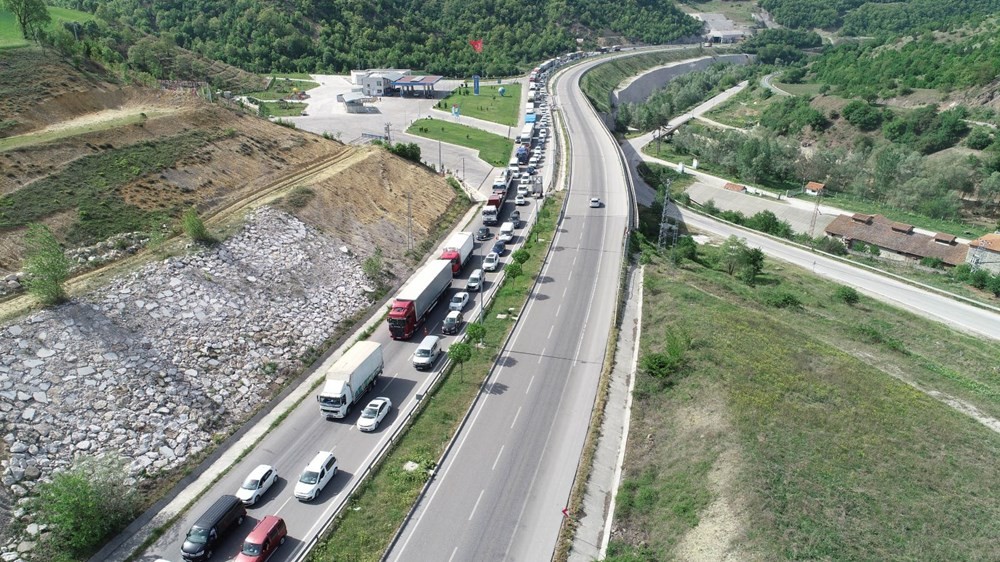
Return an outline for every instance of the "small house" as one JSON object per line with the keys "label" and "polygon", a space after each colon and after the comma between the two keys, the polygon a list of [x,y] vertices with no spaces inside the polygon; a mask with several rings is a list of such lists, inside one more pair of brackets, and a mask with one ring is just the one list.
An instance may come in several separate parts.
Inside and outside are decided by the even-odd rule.
{"label": "small house", "polygon": [[804,190],[805,194],[813,196],[817,196],[824,195],[825,185],[821,183],[810,181],[805,185]]}

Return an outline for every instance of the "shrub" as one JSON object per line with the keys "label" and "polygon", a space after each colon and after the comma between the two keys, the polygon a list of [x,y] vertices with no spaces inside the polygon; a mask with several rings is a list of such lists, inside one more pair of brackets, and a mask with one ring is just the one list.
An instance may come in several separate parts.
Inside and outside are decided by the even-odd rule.
{"label": "shrub", "polygon": [[762,299],[765,304],[774,308],[800,308],[802,303],[798,296],[790,292],[783,290],[770,290],[762,294]]}
{"label": "shrub", "polygon": [[511,258],[516,262],[523,265],[530,257],[530,253],[526,250],[522,248],[512,253]]}
{"label": "shrub", "polygon": [[835,255],[843,256],[848,254],[848,248],[838,239],[830,237],[821,237],[823,238],[818,238],[813,241],[813,246],[818,250]]}
{"label": "shrub", "polygon": [[315,193],[311,188],[300,186],[293,189],[284,199],[287,206],[292,209],[300,209],[305,207],[312,199],[315,195]]}
{"label": "shrub", "polygon": [[510,279],[514,279],[518,277],[523,274],[523,269],[521,263],[513,262],[508,264],[505,268],[506,274],[512,278]]}
{"label": "shrub", "polygon": [[857,290],[852,287],[844,286],[839,286],[834,293],[834,299],[840,301],[852,306],[856,304],[860,301],[860,295]]}
{"label": "shrub", "polygon": [[645,354],[640,361],[640,370],[647,375],[659,380],[666,386],[672,386],[682,372],[687,363],[686,353],[691,345],[690,337],[682,331],[674,329],[667,329],[665,336],[665,351]]}
{"label": "shrub", "polygon": [[968,283],[976,288],[981,290],[986,288],[990,280],[990,273],[984,269],[978,269],[971,272]]}
{"label": "shrub", "polygon": [[79,457],[71,469],[53,474],[52,481],[40,483],[37,487],[37,496],[33,502],[38,521],[49,526],[51,533],[45,539],[49,547],[58,550],[63,550],[78,558],[86,558],[102,545],[107,538],[123,529],[137,514],[139,502],[136,488],[121,485],[127,477],[124,461],[119,458],[101,457]]}
{"label": "shrub", "polygon": [[182,227],[186,235],[194,241],[207,244],[211,244],[215,241],[207,229],[203,221],[199,216],[195,208],[191,206],[184,214],[182,218]]}
{"label": "shrub", "polygon": [[971,265],[967,263],[963,263],[958,265],[952,270],[952,274],[953,278],[961,282],[968,282],[971,275],[972,271]]}
{"label": "shrub", "polygon": [[920,260],[920,264],[924,266],[933,268],[938,269],[943,269],[944,263],[942,259],[934,257],[925,257]]}
{"label": "shrub", "polygon": [[29,224],[24,240],[26,247],[26,258],[24,264],[26,290],[45,304],[57,304],[65,299],[63,284],[69,275],[70,262],[65,256],[61,246],[51,231],[45,226],[37,223]]}
{"label": "shrub", "polygon": [[965,144],[968,148],[978,150],[983,150],[992,144],[993,140],[990,133],[986,127],[975,127],[968,135],[965,140]]}

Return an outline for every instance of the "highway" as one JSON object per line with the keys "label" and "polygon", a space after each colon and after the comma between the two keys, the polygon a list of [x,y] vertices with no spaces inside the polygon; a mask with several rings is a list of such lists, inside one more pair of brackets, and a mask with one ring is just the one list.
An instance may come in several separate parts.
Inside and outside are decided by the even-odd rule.
{"label": "highway", "polygon": [[[553,552],[590,419],[614,312],[622,254],[622,244],[628,213],[624,171],[616,155],[617,148],[578,88],[579,76],[597,61],[576,65],[563,73],[557,99],[571,137],[571,185],[565,215],[553,243],[554,247],[529,304],[489,380],[485,397],[480,401],[429,488],[385,558],[394,561],[548,560]],[[593,209],[588,204],[592,196],[600,197],[605,205]]]}
{"label": "highway", "polygon": [[[248,509],[249,518],[216,548],[213,560],[231,560],[238,554],[244,538],[264,515],[277,515],[285,519],[289,537],[270,560],[274,562],[297,560],[335,511],[347,501],[347,492],[389,440],[397,422],[417,405],[417,395],[425,395],[433,374],[416,371],[411,364],[411,355],[422,338],[422,330],[409,341],[393,341],[383,320],[369,339],[382,344],[385,361],[384,372],[375,388],[364,396],[345,419],[328,421],[320,413],[314,392],[209,490],[142,555],[141,560],[179,560],[186,531],[219,495],[236,493],[249,471],[259,464],[270,464],[277,469],[280,479],[258,504]],[[340,470],[314,502],[300,503],[293,495],[294,487],[304,467],[320,450],[331,451],[337,456]],[[426,325],[431,334],[440,335],[441,322],[447,312],[447,302],[453,294],[463,289],[469,274],[479,267],[491,241],[475,243],[474,255],[440,300]],[[355,426],[366,402],[378,396],[388,396],[392,401],[394,408],[374,433],[361,433]],[[527,227],[527,219],[533,219],[535,201],[529,198],[529,204],[519,208],[525,226],[515,232],[514,244],[519,244]],[[467,321],[476,318],[483,295],[474,293],[464,312]],[[486,273],[484,287],[487,294],[494,290],[497,273]],[[512,188],[501,216],[502,221],[514,209]],[[446,350],[455,336],[444,336],[441,349]],[[445,361],[443,352],[433,371],[439,370]],[[509,244],[501,263],[509,262],[510,248]],[[481,224],[477,217],[470,229],[474,231]]]}

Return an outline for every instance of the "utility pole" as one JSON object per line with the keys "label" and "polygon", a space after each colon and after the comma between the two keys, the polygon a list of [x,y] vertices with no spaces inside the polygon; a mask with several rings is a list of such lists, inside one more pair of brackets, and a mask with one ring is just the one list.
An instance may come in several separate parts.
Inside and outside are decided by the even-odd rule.
{"label": "utility pole", "polygon": [[465,158],[463,155],[462,160],[462,180],[466,182],[466,173],[465,162]]}
{"label": "utility pole", "polygon": [[390,126],[390,122],[386,122],[384,130],[385,130],[385,139],[387,144],[391,144]]}
{"label": "utility pole", "polygon": [[810,238],[815,239],[815,229],[818,216],[820,212],[820,205],[823,193],[826,190],[819,190],[816,196],[816,200],[813,213],[811,219],[809,233],[810,231]]}
{"label": "utility pole", "polygon": [[407,192],[406,197],[407,195],[407,250],[413,250],[412,239],[412,214],[411,193]]}
{"label": "utility pole", "polygon": [[442,152],[442,143],[443,142],[439,141],[439,174],[444,175],[443,161]]}

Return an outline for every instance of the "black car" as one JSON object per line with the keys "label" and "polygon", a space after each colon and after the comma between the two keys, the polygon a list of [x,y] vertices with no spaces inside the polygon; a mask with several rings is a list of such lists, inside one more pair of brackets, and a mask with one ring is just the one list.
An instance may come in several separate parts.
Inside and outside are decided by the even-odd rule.
{"label": "black car", "polygon": [[491,250],[493,252],[500,256],[502,256],[504,252],[506,243],[502,240],[497,240],[499,241],[495,242]]}
{"label": "black car", "polygon": [[521,224],[521,218],[519,210],[514,209],[510,215],[509,220],[514,224],[515,228],[520,228]]}
{"label": "black car", "polygon": [[484,226],[485,227],[480,227],[476,233],[476,240],[481,241],[492,239],[493,235],[489,228]]}

